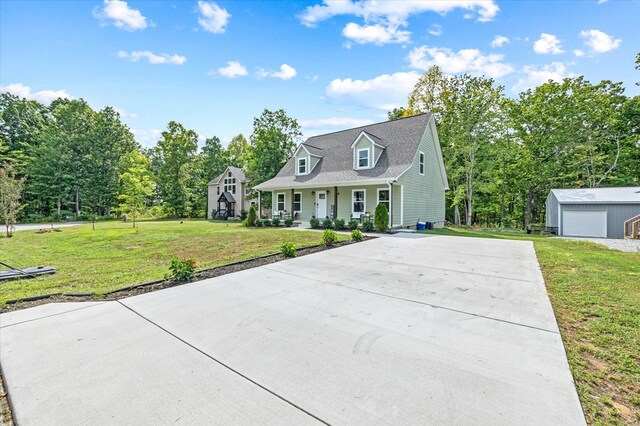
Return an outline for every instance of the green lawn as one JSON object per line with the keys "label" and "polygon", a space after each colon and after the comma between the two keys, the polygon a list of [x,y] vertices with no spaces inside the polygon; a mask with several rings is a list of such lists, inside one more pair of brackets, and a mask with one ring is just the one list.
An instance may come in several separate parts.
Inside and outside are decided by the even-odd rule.
{"label": "green lawn", "polygon": [[426,232],[441,235],[529,240],[533,241],[534,245],[567,352],[570,365],[588,422],[595,425],[640,424],[640,254],[619,252],[594,244],[512,232],[492,232],[447,228]]}
{"label": "green lawn", "polygon": [[321,236],[317,233],[269,228],[246,228],[238,223],[218,223],[203,221],[140,222],[136,233],[130,223],[112,222],[97,222],[93,231],[91,224],[65,228],[59,233],[37,234],[33,231],[17,231],[12,238],[0,238],[0,260],[19,268],[40,265],[55,266],[57,274],[28,280],[9,281],[0,283],[0,306],[4,305],[7,300],[50,293],[93,292],[98,294],[126,286],[162,278],[167,274],[171,260],[174,256],[195,258],[198,268],[211,267],[267,254],[279,252],[281,243],[289,240],[299,247],[321,243]]}

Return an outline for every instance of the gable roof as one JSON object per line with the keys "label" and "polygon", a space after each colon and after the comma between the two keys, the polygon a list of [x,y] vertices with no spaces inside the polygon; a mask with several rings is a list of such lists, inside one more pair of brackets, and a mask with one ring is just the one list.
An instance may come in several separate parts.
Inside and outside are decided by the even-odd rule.
{"label": "gable roof", "polygon": [[320,148],[310,145],[306,143],[301,143],[300,146],[307,150],[310,154],[318,157],[322,157],[323,155],[323,150]]}
{"label": "gable roof", "polygon": [[209,182],[208,181],[208,185],[214,185],[219,184],[220,180],[225,176],[230,170],[234,175],[241,183],[245,183],[250,181],[246,177],[245,173],[239,168],[232,166],[228,166],[223,173],[218,176],[214,179]]}
{"label": "gable roof", "polygon": [[[291,158],[274,178],[256,186],[256,189],[264,190],[290,187],[323,186],[349,183],[376,183],[396,179],[411,166],[417,152],[419,145],[432,117],[432,113],[426,113],[409,117],[311,137],[304,142],[305,147],[312,146],[321,151],[322,158],[312,172],[306,175],[295,175],[295,169],[294,158]],[[362,170],[354,170],[352,143],[364,132],[377,143],[385,147],[374,168]]]}
{"label": "gable roof", "polygon": [[611,188],[594,188],[572,189],[552,189],[551,191],[561,204],[588,204],[592,203],[599,204],[640,204],[640,187],[613,187]]}

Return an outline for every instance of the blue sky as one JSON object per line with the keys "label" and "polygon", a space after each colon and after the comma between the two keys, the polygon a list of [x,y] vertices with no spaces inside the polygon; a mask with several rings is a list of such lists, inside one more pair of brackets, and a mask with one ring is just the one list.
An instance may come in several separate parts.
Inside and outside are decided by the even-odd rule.
{"label": "blue sky", "polygon": [[170,119],[180,122],[203,137],[218,136],[226,143],[237,133],[251,134],[252,120],[265,108],[283,108],[301,123],[305,136],[382,121],[390,107],[406,104],[406,98],[417,78],[432,64],[439,64],[447,74],[469,73],[494,77],[510,96],[550,79],[581,75],[594,82],[604,79],[623,82],[630,97],[639,94],[640,73],[634,70],[635,55],[640,49],[640,1],[487,1],[483,0],[378,2],[372,1],[312,2],[192,1],[4,1],[0,2],[0,87],[10,92],[47,103],[58,96],[86,99],[96,110],[106,105],[116,107],[143,146],[152,146]]}

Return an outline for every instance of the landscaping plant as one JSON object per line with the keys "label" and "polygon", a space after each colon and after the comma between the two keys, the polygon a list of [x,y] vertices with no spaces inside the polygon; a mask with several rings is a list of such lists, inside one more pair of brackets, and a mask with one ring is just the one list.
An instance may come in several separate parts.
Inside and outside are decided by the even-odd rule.
{"label": "landscaping plant", "polygon": [[345,226],[345,220],[343,219],[336,219],[334,222],[335,229],[343,229]]}
{"label": "landscaping plant", "polygon": [[359,242],[363,240],[364,238],[363,234],[360,230],[356,229],[353,229],[351,233],[351,237],[354,242]]}
{"label": "landscaping plant", "polygon": [[362,230],[365,232],[371,232],[374,230],[374,226],[373,222],[369,221],[365,221],[362,225]]}
{"label": "landscaping plant", "polygon": [[241,220],[245,220],[247,218],[248,214],[246,210],[242,209],[240,213],[240,218]]}
{"label": "landscaping plant", "polygon": [[286,227],[291,227],[293,224],[293,219],[289,218],[284,220],[284,223]]}
{"label": "landscaping plant", "polygon": [[314,215],[310,220],[310,225],[312,228],[316,228],[319,227],[320,222]]}
{"label": "landscaping plant", "polygon": [[333,225],[331,219],[327,218],[325,218],[322,224],[324,229],[328,229],[332,228]]}
{"label": "landscaping plant", "polygon": [[284,256],[290,258],[296,257],[296,248],[294,244],[290,242],[283,242],[281,246],[281,251]]}
{"label": "landscaping plant", "polygon": [[325,245],[331,245],[337,242],[337,233],[334,231],[330,229],[325,229],[323,233],[323,241]]}
{"label": "landscaping plant", "polygon": [[385,204],[379,203],[375,210],[375,220],[374,218],[375,229],[379,232],[385,232],[388,228],[389,217],[389,213]]}
{"label": "landscaping plant", "polygon": [[176,281],[182,282],[187,281],[195,276],[195,272],[197,266],[194,260],[190,258],[180,258],[174,257],[171,262],[170,270],[171,272],[171,277]]}
{"label": "landscaping plant", "polygon": [[249,209],[247,220],[248,226],[256,226],[257,216],[257,211],[255,205],[252,204]]}
{"label": "landscaping plant", "polygon": [[259,219],[256,219],[255,222],[255,226],[258,227],[263,227],[263,224],[264,226],[263,220]]}
{"label": "landscaping plant", "polygon": [[356,230],[358,227],[359,222],[357,220],[353,219],[352,219],[348,222],[348,226],[350,230]]}
{"label": "landscaping plant", "polygon": [[280,218],[276,217],[275,216],[272,220],[272,224],[274,227],[278,227],[280,224]]}

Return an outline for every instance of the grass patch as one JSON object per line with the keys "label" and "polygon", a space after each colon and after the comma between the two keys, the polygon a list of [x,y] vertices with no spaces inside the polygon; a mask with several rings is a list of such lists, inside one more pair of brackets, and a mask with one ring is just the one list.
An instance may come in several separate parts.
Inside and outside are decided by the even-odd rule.
{"label": "grass patch", "polygon": [[223,223],[203,221],[167,221],[139,223],[137,233],[130,224],[109,221],[95,223],[95,230],[88,224],[65,228],[59,233],[36,234],[32,231],[17,231],[12,238],[0,238],[0,259],[18,268],[40,265],[54,266],[57,274],[32,279],[1,282],[0,287],[0,306],[4,306],[7,300],[61,292],[65,293],[90,292],[99,294],[127,286],[163,278],[168,274],[171,261],[174,256],[196,259],[199,268],[212,267],[273,253],[279,253],[282,242],[291,242],[299,247],[323,243],[319,234],[308,232],[269,228],[263,229],[247,228],[238,223]]}
{"label": "grass patch", "polygon": [[640,254],[616,251],[588,242],[581,242],[515,232],[482,231],[446,228],[426,232],[430,234],[472,237],[532,240],[544,276],[547,289],[560,329],[579,396],[589,425],[619,425],[640,423],[640,336]]}

